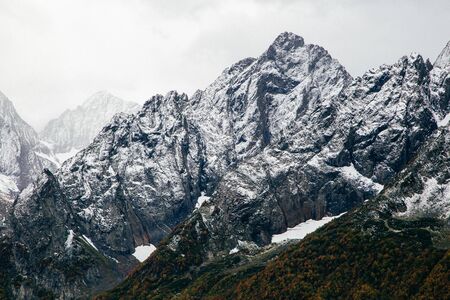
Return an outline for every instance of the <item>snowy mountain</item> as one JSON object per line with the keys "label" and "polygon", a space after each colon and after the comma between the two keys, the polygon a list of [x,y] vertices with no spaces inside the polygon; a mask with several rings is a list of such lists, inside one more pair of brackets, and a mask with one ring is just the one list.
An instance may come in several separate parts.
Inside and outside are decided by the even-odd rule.
{"label": "snowy mountain", "polygon": [[[259,58],[247,58],[226,69],[211,85],[191,98],[176,92],[154,96],[135,114],[117,114],[90,143],[55,172],[45,171],[37,181],[20,195],[10,216],[12,226],[1,244],[12,251],[6,276],[31,276],[33,280],[20,280],[4,288],[18,298],[31,298],[40,293],[69,298],[88,295],[112,286],[125,276],[138,262],[132,255],[144,246],[157,245],[157,250],[123,286],[134,285],[134,290],[117,290],[136,298],[175,294],[190,281],[180,279],[192,276],[191,270],[236,251],[258,251],[270,243],[273,236],[310,219],[318,220],[348,211],[380,193],[408,164],[439,126],[443,126],[450,110],[448,70],[443,53],[433,66],[417,54],[402,57],[397,63],[373,69],[360,78],[352,79],[345,69],[320,46],[305,43],[301,37],[291,33],[282,33]],[[62,151],[68,151],[74,145],[62,134],[57,134]],[[47,266],[40,277],[32,277],[43,265]]]}
{"label": "snowy mountain", "polygon": [[[450,295],[449,281],[450,245],[449,241],[450,219],[449,182],[450,154],[448,150],[450,141],[450,129],[447,125],[434,132],[402,172],[374,199],[368,201],[361,206],[337,218],[297,243],[279,242],[279,235],[274,236],[276,244],[259,248],[242,241],[227,254],[205,260],[208,250],[201,246],[208,240],[210,227],[205,227],[200,218],[194,216],[189,222],[178,227],[174,234],[182,234],[175,249],[174,239],[170,238],[161,243],[157,251],[135,272],[114,290],[101,295],[96,299],[107,299],[152,297],[190,299],[352,299],[448,299]],[[310,221],[299,224],[298,228],[308,226],[315,226]],[[164,281],[159,279],[163,273]]]}
{"label": "snowy mountain", "polygon": [[320,219],[327,215],[336,215],[346,211],[374,196],[406,165],[426,139],[437,127],[437,121],[433,116],[438,114],[445,115],[445,111],[434,112],[431,108],[429,93],[430,72],[431,66],[416,54],[399,59],[396,64],[369,71],[363,77],[358,78],[328,101],[323,96],[317,104],[311,101],[290,125],[285,134],[269,145],[260,153],[241,162],[222,177],[210,200],[198,211],[206,227],[210,227],[211,241],[220,241],[220,247],[227,251],[235,247],[239,241],[247,241],[262,245],[270,243],[272,236],[309,219]]}
{"label": "snowy mountain", "polygon": [[[53,293],[72,295],[89,294],[117,282],[138,263],[132,254],[142,246],[158,242],[191,212],[200,193],[202,160],[201,142],[196,128],[188,124],[181,111],[187,100],[186,95],[173,92],[165,96],[154,96],[135,115],[119,114],[103,129],[90,145],[65,162],[54,175],[48,169],[35,184],[21,194],[14,207],[10,222],[15,231],[12,237],[13,249],[22,248],[16,257],[28,256],[34,259],[17,259],[15,272],[27,274],[35,272],[43,260],[48,260],[47,272],[31,283],[23,282],[21,290],[15,293],[25,293],[19,297],[32,297],[38,287],[48,289]],[[66,271],[75,266],[81,271],[71,278]],[[54,238],[49,241],[49,230]]]}
{"label": "snowy mountain", "polygon": [[56,159],[50,149],[41,143],[36,132],[24,121],[20,117],[17,113],[11,101],[4,95],[0,92],[0,223],[6,209],[13,202],[16,195],[29,184],[36,179],[42,171],[44,167],[56,169]]}
{"label": "snowy mountain", "polygon": [[[447,105],[435,105],[448,103],[449,87],[448,70],[439,58],[435,67],[416,53],[402,58],[396,63],[373,69],[355,80],[330,100],[331,105],[312,109],[311,116],[319,113],[322,117],[306,124],[321,124],[320,131],[303,126],[296,129],[299,135],[285,137],[286,143],[269,145],[260,153],[241,162],[223,176],[210,198],[158,246],[154,254],[128,279],[105,297],[170,297],[181,292],[185,297],[224,296],[235,298],[234,290],[240,279],[249,277],[283,249],[274,251],[263,248],[271,242],[272,236],[311,218],[318,219],[327,214],[337,215],[378,194],[388,185],[378,198],[386,213],[409,220],[419,218],[435,218],[438,247],[448,247],[448,230],[447,159],[445,142],[450,135],[443,120],[449,111]],[[314,246],[327,243],[327,250],[361,246],[359,242],[342,245],[357,224],[369,232],[360,238],[368,243],[356,254],[352,249],[342,255],[355,255],[356,259],[369,253],[368,249],[382,249],[386,246],[370,239],[379,235],[383,244],[384,229],[370,228],[370,219],[377,220],[377,214],[363,209],[363,216],[352,213],[341,218],[349,222],[342,229],[345,235],[334,244],[336,231],[301,249],[301,253],[294,257],[284,256],[280,263],[284,268],[272,264],[270,273],[258,281],[249,280],[238,287],[243,299],[256,295],[270,299],[276,298],[289,291],[292,298],[303,293],[294,288],[287,290],[273,283],[283,281],[284,277],[274,281],[263,281],[283,273],[288,279],[293,266],[289,262],[305,256],[316,263],[315,253],[328,254]],[[433,250],[439,260],[446,252],[432,249],[427,239],[423,242],[412,232],[406,237],[408,241],[406,255],[411,255],[418,246],[423,255]],[[294,270],[310,270],[326,278],[329,265],[322,271],[317,271],[306,260],[305,265],[294,266]],[[396,281],[410,274],[406,271],[391,282],[408,286],[408,280]],[[410,226],[412,230],[420,228],[422,223],[407,223],[398,226]],[[333,290],[348,296],[352,291],[350,288]],[[297,141],[313,135],[310,142],[298,144]],[[178,263],[167,262],[182,256],[183,267]],[[402,244],[405,237],[393,237],[395,243]],[[422,265],[432,268],[439,261],[427,262]],[[378,282],[376,287],[385,292],[390,292]],[[244,253],[237,258],[227,256],[238,252]],[[404,232],[397,228],[387,227],[388,231]],[[157,279],[164,272],[164,283]],[[355,283],[351,278],[341,284]],[[403,177],[405,167],[410,176]],[[299,286],[304,281],[299,273]],[[388,218],[377,223],[392,222]],[[405,270],[414,266],[407,262]],[[378,219],[387,218],[380,212]],[[248,258],[256,252],[262,255]],[[392,182],[399,175],[403,179]],[[186,275],[191,280],[182,282]],[[269,294],[279,289],[280,294]],[[389,245],[385,251],[394,251]],[[385,197],[397,200],[388,202]],[[340,298],[338,293],[331,298]],[[367,262],[357,266],[368,266]],[[247,286],[253,287],[245,293]],[[441,137],[434,141],[436,135]]]}
{"label": "snowy mountain", "polygon": [[91,96],[80,106],[72,110],[67,110],[61,114],[58,118],[51,120],[40,133],[41,138],[49,144],[57,155],[60,161],[63,162],[91,143],[93,139],[110,120],[117,113],[123,112],[130,113],[137,111],[139,106],[135,103],[125,101],[113,95],[106,91],[100,91]]}

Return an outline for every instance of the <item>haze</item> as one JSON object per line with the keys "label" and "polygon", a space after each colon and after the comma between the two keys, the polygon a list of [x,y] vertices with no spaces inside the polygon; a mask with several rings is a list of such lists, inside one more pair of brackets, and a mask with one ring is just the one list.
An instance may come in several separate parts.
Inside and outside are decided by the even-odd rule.
{"label": "haze", "polygon": [[359,1],[355,0],[333,1],[306,0],[302,1],[237,0],[227,1],[195,0],[191,1],[93,0],[64,1],[60,0],[38,0],[34,1],[0,0],[0,90],[13,101],[20,115],[35,128],[40,129],[49,119],[58,116],[64,109],[76,107],[97,90],[107,90],[124,99],[141,103],[156,93],[164,93],[174,89],[191,94],[197,89],[203,89],[216,78],[225,67],[245,57],[260,55],[280,32],[290,31],[303,36],[306,43],[315,43],[324,47],[347,68],[353,76],[362,75],[364,71],[384,63],[392,63],[401,56],[416,51],[433,61],[450,38],[450,0],[423,1],[399,0]]}

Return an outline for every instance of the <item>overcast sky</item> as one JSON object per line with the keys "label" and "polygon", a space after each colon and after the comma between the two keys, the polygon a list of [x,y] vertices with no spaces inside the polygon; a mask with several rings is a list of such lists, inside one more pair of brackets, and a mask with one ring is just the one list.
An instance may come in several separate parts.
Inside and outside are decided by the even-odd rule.
{"label": "overcast sky", "polygon": [[306,43],[315,43],[324,47],[347,68],[353,76],[362,75],[365,70],[386,63],[394,63],[400,56],[416,51],[433,61],[450,38],[450,1],[378,0],[329,0],[271,0],[176,0],[147,1],[141,0],[0,0],[0,90],[10,98],[23,118],[39,130],[50,118],[58,116],[65,109],[75,107],[96,91],[107,90],[124,99],[142,103],[155,93],[164,93],[173,89],[191,94],[197,89],[203,89],[218,76],[224,68],[242,58],[260,55],[280,32],[290,31],[303,36]]}

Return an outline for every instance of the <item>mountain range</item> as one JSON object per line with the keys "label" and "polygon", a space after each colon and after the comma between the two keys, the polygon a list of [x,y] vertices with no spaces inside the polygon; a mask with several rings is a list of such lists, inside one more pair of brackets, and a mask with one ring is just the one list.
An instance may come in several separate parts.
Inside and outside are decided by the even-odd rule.
{"label": "mountain range", "polygon": [[[190,97],[175,91],[151,97],[138,112],[132,104],[111,105],[125,112],[114,116],[89,143],[93,134],[81,128],[86,112],[69,112],[47,126],[42,134],[58,154],[74,148],[84,148],[56,169],[48,168],[18,196],[5,216],[5,225],[0,232],[0,297],[29,299],[46,298],[68,299],[91,296],[116,286],[113,290],[100,294],[99,299],[157,299],[344,298],[367,299],[394,298],[445,299],[448,294],[450,211],[448,191],[448,122],[450,118],[450,42],[443,50],[434,64],[415,53],[400,58],[396,63],[373,68],[360,77],[352,78],[342,65],[320,46],[305,43],[303,38],[292,33],[281,33],[260,57],[244,59],[224,70],[212,84]],[[273,242],[273,237],[309,220],[318,220],[342,215],[301,241]],[[153,246],[157,248],[142,265],[135,257],[140,248]],[[96,97],[110,99],[109,94],[101,93]]]}

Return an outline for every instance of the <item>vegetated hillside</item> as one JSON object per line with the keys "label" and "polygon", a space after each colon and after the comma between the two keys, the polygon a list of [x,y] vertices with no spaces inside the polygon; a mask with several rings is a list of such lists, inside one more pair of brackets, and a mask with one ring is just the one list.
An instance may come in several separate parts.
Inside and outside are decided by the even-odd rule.
{"label": "vegetated hillside", "polygon": [[348,214],[320,229],[295,245],[274,246],[256,254],[246,251],[216,259],[200,265],[202,250],[190,245],[188,240],[183,241],[183,249],[197,252],[191,257],[183,257],[168,251],[155,253],[147,265],[130,276],[127,280],[112,291],[99,296],[98,299],[135,299],[139,298],[156,299],[364,299],[448,299],[450,292],[448,283],[450,274],[450,251],[432,241],[436,238],[430,231],[434,231],[449,235],[442,221],[431,219],[421,219],[414,221],[405,221],[392,218],[388,214],[376,219],[368,217],[373,209],[369,206]]}

